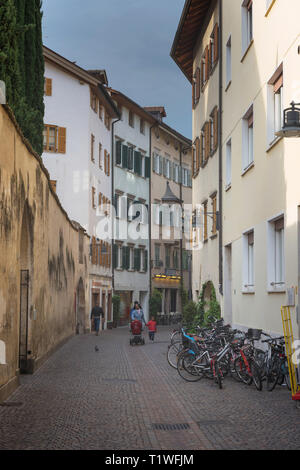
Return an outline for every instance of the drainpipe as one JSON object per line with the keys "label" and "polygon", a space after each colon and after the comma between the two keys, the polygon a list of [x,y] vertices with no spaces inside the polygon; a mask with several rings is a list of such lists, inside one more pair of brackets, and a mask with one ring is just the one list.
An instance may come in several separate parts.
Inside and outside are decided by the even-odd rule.
{"label": "drainpipe", "polygon": [[218,129],[219,151],[219,207],[220,219],[219,242],[219,291],[220,295],[223,295],[223,222],[222,224],[223,218],[223,169],[222,156],[223,152],[222,143],[222,134],[223,100],[223,47],[222,49],[223,41],[223,11],[222,0],[219,0],[219,67],[219,124]]}
{"label": "drainpipe", "polygon": [[[115,159],[115,155],[114,134],[114,125],[122,119],[118,119],[112,122],[112,144],[111,153],[112,157],[111,159],[112,169],[111,173],[112,195],[112,201],[114,201],[114,177]],[[114,268],[113,261],[114,239],[114,217],[112,220],[112,237],[111,241],[112,249],[112,290],[114,294],[114,286],[115,288],[114,279]]]}
{"label": "drainpipe", "polygon": [[[149,151],[150,165],[149,188],[149,204],[148,219],[149,227],[148,231],[149,241],[149,292],[149,301],[152,294],[152,267],[151,263],[152,255],[152,230],[151,232],[152,226],[152,203],[151,199],[152,195],[151,186],[152,164],[152,129],[158,126],[158,123],[156,123],[151,126],[150,125],[149,134]],[[150,315],[150,310],[148,307],[148,309]]]}

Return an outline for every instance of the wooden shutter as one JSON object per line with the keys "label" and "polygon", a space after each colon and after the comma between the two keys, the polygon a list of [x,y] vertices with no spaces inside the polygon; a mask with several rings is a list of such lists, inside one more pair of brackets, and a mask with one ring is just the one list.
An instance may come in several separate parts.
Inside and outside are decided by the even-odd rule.
{"label": "wooden shutter", "polygon": [[195,97],[197,102],[199,101],[200,97],[200,84],[201,74],[200,69],[201,68],[197,67],[196,74],[196,97]]}
{"label": "wooden shutter", "polygon": [[128,147],[126,145],[122,145],[122,164],[123,168],[128,168]]}
{"label": "wooden shutter", "polygon": [[274,84],[274,94],[276,94],[280,89],[283,85],[283,74],[281,74],[279,78],[278,78]]}
{"label": "wooden shutter", "polygon": [[218,108],[215,108],[213,115],[213,140],[214,138],[213,145],[213,149],[216,150],[218,146]]}
{"label": "wooden shutter", "polygon": [[66,154],[66,128],[60,127],[58,129],[58,153]]}
{"label": "wooden shutter", "polygon": [[104,171],[106,175],[107,172],[107,152],[105,148],[104,153]]}
{"label": "wooden shutter", "polygon": [[52,79],[48,78],[45,78],[45,95],[48,96],[52,96]]}
{"label": "wooden shutter", "polygon": [[192,107],[194,110],[195,106],[195,100],[196,92],[195,90],[196,86],[195,77],[193,77],[192,88]]}
{"label": "wooden shutter", "polygon": [[110,155],[108,152],[107,157],[107,176],[110,176]]}
{"label": "wooden shutter", "polygon": [[213,33],[214,41],[214,54],[213,61],[215,65],[219,58],[219,26],[217,23],[214,28],[214,35]]}
{"label": "wooden shutter", "polygon": [[209,78],[209,50],[208,46],[206,46],[205,53],[205,82],[207,82]]}

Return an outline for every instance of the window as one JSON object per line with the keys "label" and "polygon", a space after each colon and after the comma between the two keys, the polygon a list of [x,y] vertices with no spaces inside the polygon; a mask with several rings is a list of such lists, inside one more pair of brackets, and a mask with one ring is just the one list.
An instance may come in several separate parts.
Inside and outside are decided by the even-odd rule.
{"label": "window", "polygon": [[155,248],[155,268],[157,268],[161,267],[160,256],[160,245],[157,245],[156,243]]}
{"label": "window", "polygon": [[254,140],[253,133],[253,126],[254,122],[253,117],[253,107],[251,107],[244,117],[242,121],[242,130],[243,138],[242,147],[243,167],[243,171],[247,170],[253,164],[254,160],[254,156],[253,145],[254,145],[253,138]]}
{"label": "window", "polygon": [[193,176],[194,178],[198,175],[200,166],[201,164],[201,160],[202,160],[200,155],[201,153],[201,149],[200,151],[202,144],[201,139],[198,137],[197,137],[194,143],[193,154]]}
{"label": "window", "polygon": [[253,39],[253,0],[244,0],[242,6],[242,53],[244,54],[251,43]]}
{"label": "window", "polygon": [[228,187],[231,185],[232,171],[232,150],[231,139],[227,142],[226,147],[226,187]]}
{"label": "window", "polygon": [[134,127],[134,114],[130,109],[129,114],[129,126]]}
{"label": "window", "polygon": [[121,141],[116,141],[116,164],[118,165],[122,165],[122,145]]}
{"label": "window", "polygon": [[217,194],[216,194],[211,197],[212,216],[212,229],[211,231],[213,236],[217,235]]}
{"label": "window", "polygon": [[127,169],[132,170],[133,170],[134,166],[133,153],[133,147],[130,147],[129,145],[128,149],[127,164]]}
{"label": "window", "polygon": [[173,267],[174,269],[178,269],[179,267],[179,254],[177,249],[174,249],[173,254]]}
{"label": "window", "polygon": [[254,232],[253,230],[243,235],[243,289],[242,287],[243,292],[254,292]]}
{"label": "window", "polygon": [[228,87],[231,82],[232,78],[232,58],[231,39],[231,35],[226,45],[226,87]]}
{"label": "window", "polygon": [[210,136],[211,132],[210,130],[211,126],[211,122],[209,121],[207,122],[206,122],[202,130],[203,131],[202,142],[202,157],[203,161],[202,165],[205,165],[209,158],[210,154]]}
{"label": "window", "polygon": [[204,226],[203,237],[203,241],[207,241],[208,239],[208,212],[207,207],[208,203],[207,201],[203,203],[204,211]]}
{"label": "window", "polygon": [[102,145],[103,144],[99,143],[99,168],[102,169]]}
{"label": "window", "polygon": [[209,49],[207,45],[206,47],[204,53],[202,57],[201,64],[201,88],[203,89],[208,80],[209,76]]}
{"label": "window", "polygon": [[219,108],[215,107],[211,114],[211,118],[209,123],[210,131],[209,141],[207,145],[209,145],[210,153],[211,155],[217,150],[218,146],[218,109]]}
{"label": "window", "polygon": [[52,79],[50,78],[45,78],[44,83],[44,92],[45,96],[52,96]]}
{"label": "window", "polygon": [[271,221],[268,224],[268,272],[269,290],[276,291],[285,289],[285,260],[284,237],[284,218],[282,215],[281,217]]}
{"label": "window", "polygon": [[95,209],[96,208],[95,197],[96,190],[93,186],[92,189],[92,207]]}
{"label": "window", "polygon": [[95,161],[94,156],[94,149],[95,137],[92,133],[91,135],[91,161],[93,162]]}
{"label": "window", "polygon": [[140,119],[140,133],[145,134],[145,121],[142,119]]}
{"label": "window", "polygon": [[105,116],[104,120],[106,128],[109,130],[110,130],[111,120],[111,119],[107,112],[106,111],[105,109]]}
{"label": "window", "polygon": [[268,100],[267,111],[268,145],[271,145],[278,137],[274,134],[281,129],[283,124],[283,68],[282,63],[268,82]]}
{"label": "window", "polygon": [[99,102],[99,117],[102,121],[103,119],[103,108],[100,104]]}
{"label": "window", "polygon": [[66,153],[66,128],[64,128],[52,125],[44,125],[43,142],[44,151],[54,153]]}
{"label": "window", "polygon": [[168,246],[166,246],[165,249],[165,265],[166,269],[169,269],[170,267],[170,254],[171,248]]}
{"label": "window", "polygon": [[218,61],[219,55],[219,27],[217,23],[214,28],[212,33],[210,42],[209,59],[209,72],[211,73],[213,70]]}
{"label": "window", "polygon": [[197,67],[196,72],[194,77],[193,86],[193,106],[195,107],[199,101],[200,97],[201,83],[201,71],[199,67]]}
{"label": "window", "polygon": [[91,89],[90,94],[90,103],[91,107],[96,114],[98,110],[98,100],[96,95]]}
{"label": "window", "polygon": [[108,150],[104,150],[104,171],[107,176],[110,176],[110,154],[106,151]]}

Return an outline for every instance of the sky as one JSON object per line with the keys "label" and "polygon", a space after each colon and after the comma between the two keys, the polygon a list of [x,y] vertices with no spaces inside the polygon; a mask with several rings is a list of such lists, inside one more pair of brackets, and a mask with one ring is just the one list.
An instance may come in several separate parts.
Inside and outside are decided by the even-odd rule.
{"label": "sky", "polygon": [[170,52],[185,1],[181,0],[84,0],[43,0],[43,41],[46,46],[85,69],[106,69],[110,86],[120,91],[142,106],[165,106],[167,114],[166,123],[188,138],[192,138],[191,85],[170,56]]}

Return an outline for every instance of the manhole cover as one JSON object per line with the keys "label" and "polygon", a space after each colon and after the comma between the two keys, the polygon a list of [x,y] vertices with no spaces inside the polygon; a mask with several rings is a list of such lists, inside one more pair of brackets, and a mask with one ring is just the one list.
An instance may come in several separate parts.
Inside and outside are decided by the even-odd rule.
{"label": "manhole cover", "polygon": [[159,423],[153,423],[152,425],[152,429],[157,430],[170,431],[185,430],[190,428],[190,425],[187,423],[168,424]]}
{"label": "manhole cover", "polygon": [[23,403],[21,402],[3,402],[5,403],[1,403],[0,406],[5,407],[19,407],[23,405]]}

